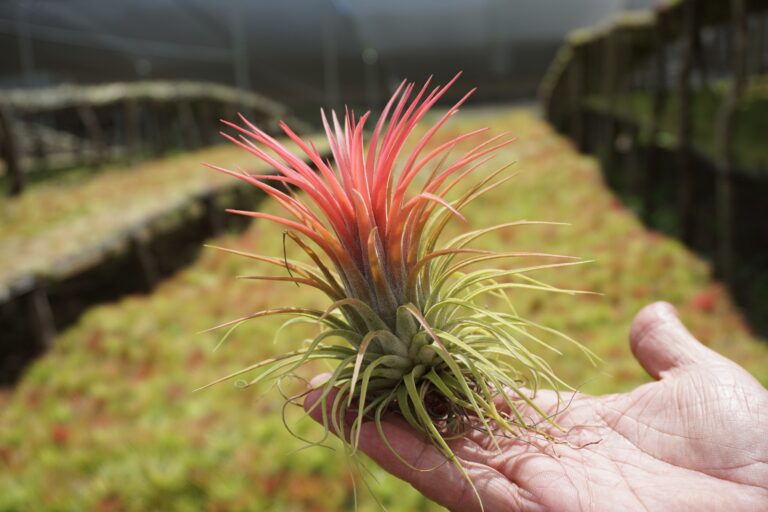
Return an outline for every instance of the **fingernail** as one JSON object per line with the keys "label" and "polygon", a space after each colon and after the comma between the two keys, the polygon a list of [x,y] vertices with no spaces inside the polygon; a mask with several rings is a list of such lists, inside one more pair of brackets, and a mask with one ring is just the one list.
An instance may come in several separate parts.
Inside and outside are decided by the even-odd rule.
{"label": "fingernail", "polygon": [[314,376],[310,381],[310,385],[312,389],[317,388],[321,386],[327,382],[331,376],[331,372],[327,372]]}
{"label": "fingernail", "polygon": [[665,320],[672,319],[672,318],[677,319],[677,311],[675,307],[671,304],[667,302],[658,302],[656,308],[656,314],[658,318]]}

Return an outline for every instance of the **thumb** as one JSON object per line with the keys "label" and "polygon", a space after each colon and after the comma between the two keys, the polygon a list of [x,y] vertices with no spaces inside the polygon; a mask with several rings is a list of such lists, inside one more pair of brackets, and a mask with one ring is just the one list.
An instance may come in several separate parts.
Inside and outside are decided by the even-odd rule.
{"label": "thumb", "polygon": [[719,359],[719,356],[696,340],[680,321],[672,305],[664,302],[656,302],[645,307],[638,313],[633,322],[630,333],[630,343],[632,351],[638,361],[653,378],[660,379],[663,373],[674,369]]}

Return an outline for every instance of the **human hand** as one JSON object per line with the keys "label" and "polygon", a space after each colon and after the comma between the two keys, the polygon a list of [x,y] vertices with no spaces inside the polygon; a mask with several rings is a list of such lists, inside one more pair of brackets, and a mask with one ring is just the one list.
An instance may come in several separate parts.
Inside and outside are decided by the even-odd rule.
{"label": "human hand", "polygon": [[[548,414],[552,414],[563,430],[547,429],[555,443],[533,435],[527,438],[499,438],[501,452],[495,449],[488,435],[477,431],[451,444],[480,496],[485,512],[503,511],[636,510],[768,510],[768,392],[743,368],[699,343],[678,320],[671,305],[658,303],[645,307],[635,318],[630,335],[631,349],[640,363],[658,381],[643,385],[628,393],[593,397],[577,393],[565,408],[553,391],[539,391],[533,401]],[[441,464],[445,457],[401,419],[396,417],[384,420],[384,433],[398,454],[416,468],[438,468],[428,471],[416,471],[402,463],[382,441],[373,423],[362,424],[358,447],[386,470],[406,481],[429,498],[455,511],[473,511],[482,509],[472,489],[457,467],[451,463]],[[309,393],[304,406],[308,409],[321,397],[319,389]],[[315,406],[311,415],[318,420],[322,412]]]}

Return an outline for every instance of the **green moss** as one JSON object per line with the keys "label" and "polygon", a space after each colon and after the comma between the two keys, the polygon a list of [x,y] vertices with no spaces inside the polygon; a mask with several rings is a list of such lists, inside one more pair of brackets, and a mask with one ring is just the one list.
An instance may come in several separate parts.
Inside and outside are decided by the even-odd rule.
{"label": "green moss", "polygon": [[200,195],[235,185],[235,179],[202,167],[201,162],[214,163],[223,167],[243,168],[253,172],[269,170],[265,165],[252,159],[249,154],[229,144],[131,166],[118,165],[110,167],[86,182],[51,181],[38,186],[15,198],[0,198],[0,283],[0,287],[25,274],[44,274],[53,271],[57,262],[79,258],[84,250],[91,250],[95,259],[104,257],[98,249],[105,240],[111,240],[161,215],[165,215],[162,225],[154,226],[160,230],[193,217],[199,211],[194,203]]}
{"label": "green moss", "polygon": [[[756,77],[738,105],[734,125],[734,153],[738,166],[750,172],[768,173],[768,148],[764,141],[764,135],[768,129],[768,89],[766,77]],[[692,148],[714,161],[718,159],[717,119],[726,94],[726,84],[717,84],[713,87],[694,90],[691,96],[691,131]],[[650,129],[652,112],[652,92],[635,91],[617,97],[614,101],[603,96],[588,97],[585,101],[588,106],[596,110],[615,114],[629,121],[638,123],[647,138]],[[668,94],[660,121],[660,139],[662,144],[671,147],[677,144],[677,131],[679,112],[679,103],[677,94]]]}

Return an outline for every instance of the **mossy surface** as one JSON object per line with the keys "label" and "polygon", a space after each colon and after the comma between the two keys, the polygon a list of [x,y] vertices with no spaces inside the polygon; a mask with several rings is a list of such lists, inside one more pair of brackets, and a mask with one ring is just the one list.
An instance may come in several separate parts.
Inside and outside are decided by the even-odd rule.
{"label": "mossy surface", "polygon": [[250,172],[264,172],[268,166],[231,144],[227,144],[130,166],[112,165],[85,181],[53,180],[34,187],[19,197],[0,199],[0,286],[28,273],[44,274],[59,262],[78,257],[81,252],[97,248],[103,243],[119,237],[169,210],[178,210],[181,217],[200,196],[216,190],[237,185],[236,180],[200,166],[202,162],[244,169]]}
{"label": "mossy surface", "polygon": [[[733,153],[737,167],[744,171],[764,176],[768,174],[768,148],[764,141],[764,135],[768,129],[768,77],[760,76],[751,78],[749,86],[737,107],[734,120]],[[718,146],[718,118],[727,93],[725,83],[719,83],[709,87],[693,90],[691,94],[691,142],[693,149],[716,163],[721,157]],[[637,123],[646,135],[650,129],[652,112],[652,92],[634,91],[619,96],[613,101],[603,96],[593,96],[585,100],[587,105],[600,111],[613,113],[626,119]],[[679,114],[679,103],[677,94],[671,93],[666,96],[665,106],[661,115],[659,140],[662,145],[672,147],[677,144],[677,130]]]}

